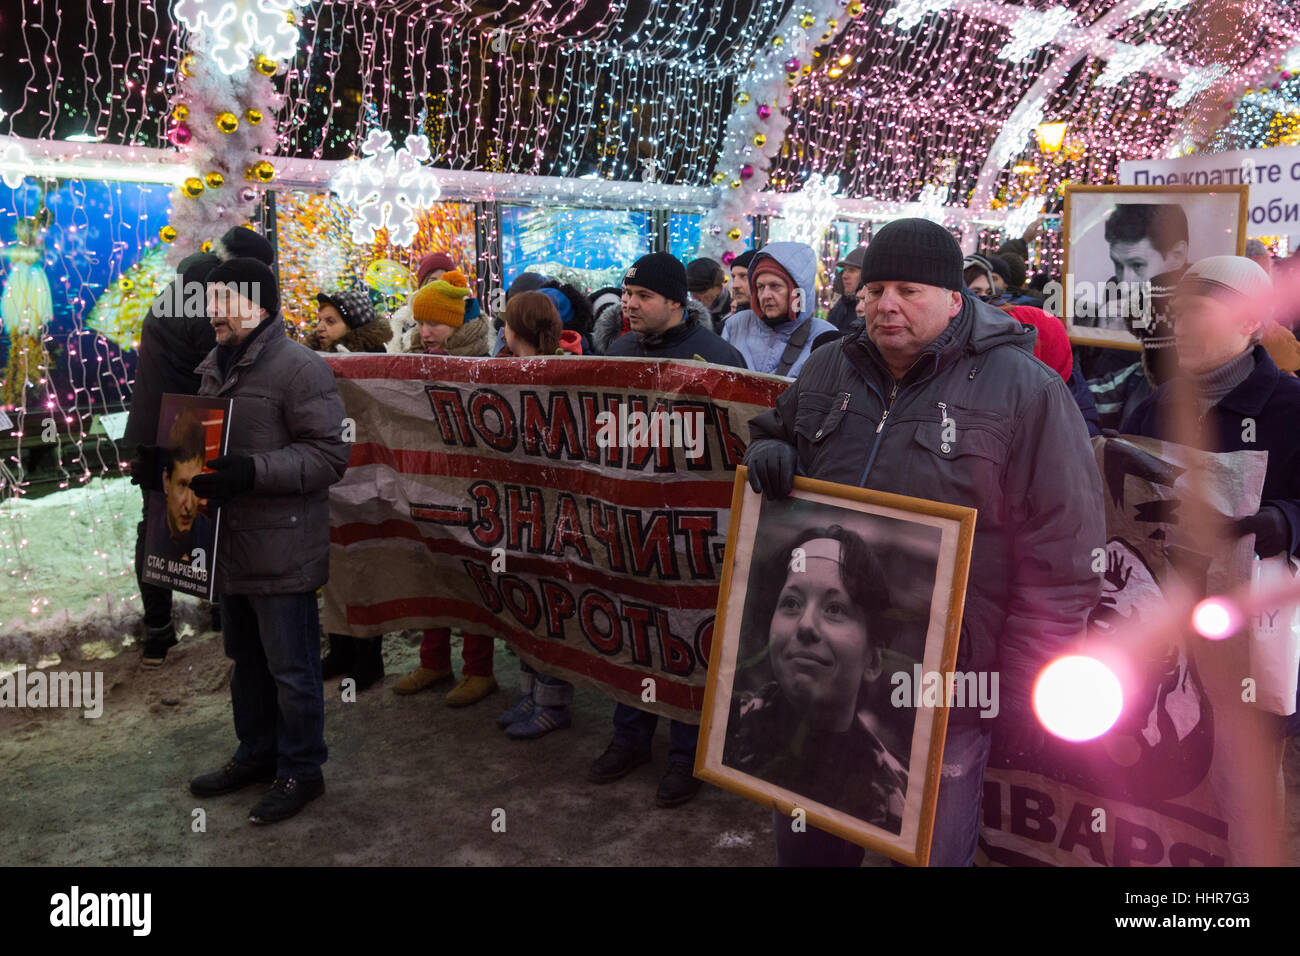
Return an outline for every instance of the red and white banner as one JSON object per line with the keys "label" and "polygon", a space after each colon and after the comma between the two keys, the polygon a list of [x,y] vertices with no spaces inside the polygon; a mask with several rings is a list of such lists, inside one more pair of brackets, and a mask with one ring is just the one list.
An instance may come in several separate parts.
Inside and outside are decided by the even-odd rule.
{"label": "red and white banner", "polygon": [[622,702],[695,723],[702,701],[736,465],[743,459],[750,418],[772,405],[788,383],[786,379],[692,362],[567,357],[488,359],[409,355],[329,356],[347,412],[344,437],[353,442],[349,471],[331,491],[331,574],[325,593],[325,628],[332,633],[372,636],[403,629],[448,626],[509,641],[522,658],[545,673],[602,690]]}

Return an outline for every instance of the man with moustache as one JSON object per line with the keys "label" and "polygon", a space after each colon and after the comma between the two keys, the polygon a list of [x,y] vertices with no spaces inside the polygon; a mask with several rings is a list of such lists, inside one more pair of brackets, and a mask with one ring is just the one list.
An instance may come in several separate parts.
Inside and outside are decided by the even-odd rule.
{"label": "man with moustache", "polygon": [[250,812],[250,823],[265,824],[287,819],[325,791],[321,767],[326,758],[319,624],[315,591],[329,578],[329,487],[343,477],[350,451],[340,435],[345,412],[331,370],[319,355],[283,334],[277,280],[265,262],[237,257],[215,267],[207,277],[208,313],[218,344],[197,369],[202,379],[199,394],[233,399],[227,454],[206,463],[213,471],[191,479],[193,493],[223,506],[223,525],[217,548],[221,587],[222,628],[226,654],[234,661],[231,690],[238,749],[222,769],[191,780],[190,791],[201,798],[233,792],[259,782],[275,781]]}
{"label": "man with moustache", "polygon": [[[882,227],[864,253],[859,294],[864,330],[814,352],[773,409],[754,417],[745,461],[754,489],[777,499],[789,495],[796,472],[808,477],[978,509],[956,668],[964,673],[999,673],[1000,699],[997,728],[1003,751],[1030,755],[1041,746],[1042,734],[1029,702],[1037,673],[1081,633],[1101,591],[1101,576],[1092,571],[1093,552],[1106,540],[1101,483],[1084,422],[1063,378],[1031,355],[1035,333],[1010,316],[963,291],[962,253],[951,232],[925,219],[902,219]],[[990,749],[990,720],[980,720],[978,705],[950,709],[930,865],[971,866],[976,851],[983,776]],[[793,832],[790,819],[774,816],[778,863],[785,865],[859,865],[864,850],[821,831]]]}

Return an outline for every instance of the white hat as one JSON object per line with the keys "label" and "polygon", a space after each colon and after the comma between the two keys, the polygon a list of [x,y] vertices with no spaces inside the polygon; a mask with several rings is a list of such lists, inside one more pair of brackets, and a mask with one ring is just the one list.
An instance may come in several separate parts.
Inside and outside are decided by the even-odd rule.
{"label": "white hat", "polygon": [[1272,291],[1272,283],[1268,275],[1261,266],[1249,258],[1238,256],[1213,256],[1200,259],[1189,268],[1179,281],[1178,292],[1215,296],[1225,294],[1263,300]]}

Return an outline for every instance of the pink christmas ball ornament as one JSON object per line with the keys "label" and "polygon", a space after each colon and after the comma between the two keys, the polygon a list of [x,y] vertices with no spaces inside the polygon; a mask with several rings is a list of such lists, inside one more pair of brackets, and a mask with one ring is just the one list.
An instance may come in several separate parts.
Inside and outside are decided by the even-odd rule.
{"label": "pink christmas ball ornament", "polygon": [[758,104],[757,111],[757,115],[761,120],[765,120],[769,119],[772,113],[771,107],[767,103]]}
{"label": "pink christmas ball ornament", "polygon": [[728,266],[733,262],[737,255],[733,252],[729,251],[722,254],[722,261],[723,265]]}
{"label": "pink christmas ball ornament", "polygon": [[752,178],[755,172],[754,167],[750,164],[746,164],[741,167],[740,174],[740,178],[743,180],[747,180]]}
{"label": "pink christmas ball ornament", "polygon": [[187,145],[191,142],[193,135],[192,131],[186,123],[179,123],[169,132],[169,141],[174,145],[178,147],[182,147]]}
{"label": "pink christmas ball ornament", "polygon": [[802,64],[797,57],[792,57],[784,63],[787,72],[797,72]]}

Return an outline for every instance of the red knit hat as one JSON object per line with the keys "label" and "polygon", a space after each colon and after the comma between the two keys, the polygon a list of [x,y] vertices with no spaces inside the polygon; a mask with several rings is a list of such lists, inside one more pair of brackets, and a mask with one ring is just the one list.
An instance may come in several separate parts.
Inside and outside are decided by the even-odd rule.
{"label": "red knit hat", "polygon": [[417,286],[423,285],[425,279],[432,271],[440,269],[446,272],[454,270],[455,266],[450,256],[442,252],[432,252],[422,257],[418,264],[417,275]]}
{"label": "red knit hat", "polygon": [[756,315],[760,314],[758,308],[757,279],[764,274],[772,274],[777,276],[789,287],[790,295],[788,310],[788,318],[793,321],[798,315],[795,292],[799,287],[784,267],[774,258],[770,256],[765,256],[749,269],[747,280],[750,286],[751,308]]}
{"label": "red knit hat", "polygon": [[1023,305],[1006,307],[1005,311],[1023,324],[1031,325],[1038,330],[1033,352],[1034,356],[1057,372],[1063,380],[1068,381],[1072,373],[1072,352],[1068,334],[1062,321],[1037,307]]}

